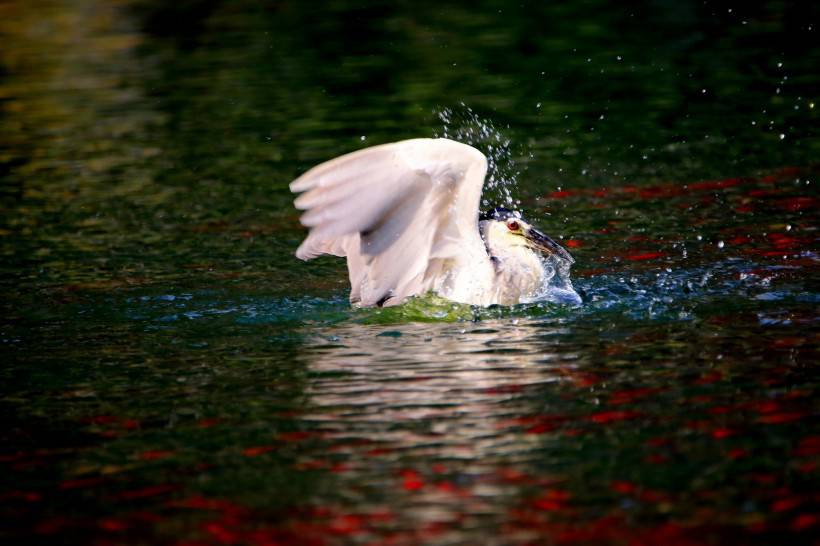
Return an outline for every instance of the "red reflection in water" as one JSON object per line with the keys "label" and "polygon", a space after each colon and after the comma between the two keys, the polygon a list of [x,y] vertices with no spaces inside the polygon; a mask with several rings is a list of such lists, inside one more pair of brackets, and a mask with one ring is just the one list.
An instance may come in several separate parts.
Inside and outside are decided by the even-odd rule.
{"label": "red reflection in water", "polygon": [[416,491],[423,488],[425,484],[420,474],[414,470],[407,469],[402,471],[400,474],[402,478],[402,487],[408,491]]}
{"label": "red reflection in water", "polygon": [[595,423],[602,424],[606,424],[614,422],[635,419],[641,415],[638,411],[624,410],[620,411],[616,410],[617,411],[606,411],[593,414],[589,416],[589,420]]}

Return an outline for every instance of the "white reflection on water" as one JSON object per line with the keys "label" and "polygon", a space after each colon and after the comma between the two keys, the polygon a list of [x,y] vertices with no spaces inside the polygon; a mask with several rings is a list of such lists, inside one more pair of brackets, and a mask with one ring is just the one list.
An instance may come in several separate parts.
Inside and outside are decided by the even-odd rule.
{"label": "white reflection on water", "polygon": [[552,370],[558,355],[544,350],[538,339],[560,332],[556,328],[536,329],[532,324],[513,319],[506,323],[462,325],[409,323],[401,325],[399,330],[388,330],[383,326],[346,325],[332,329],[332,341],[312,352],[311,371],[345,373],[340,376],[321,376],[312,383],[309,392],[316,406],[344,406],[353,410],[348,414],[353,421],[421,419],[432,417],[450,419],[480,412],[486,417],[496,413],[500,396],[488,396],[488,391],[516,388],[559,380]]}
{"label": "white reflection on water", "polygon": [[[351,478],[350,490],[341,493],[360,504],[385,500],[378,493],[400,490],[396,476],[409,467],[430,478],[430,470],[440,466],[459,492],[427,487],[403,496],[391,493],[390,506],[399,506],[403,524],[411,526],[426,522],[459,521],[453,539],[462,531],[502,523],[520,495],[520,485],[497,479],[505,467],[523,470],[545,446],[573,440],[559,435],[522,434],[520,418],[544,410],[545,393],[557,389],[568,368],[573,368],[577,355],[557,353],[553,348],[561,329],[532,320],[510,319],[472,324],[403,324],[393,331],[384,326],[344,325],[320,333],[306,359],[312,377],[307,388],[312,412],[301,416],[334,443],[334,454],[347,453],[352,471],[341,478]],[[386,448],[383,457],[366,457],[361,453],[375,446]],[[371,486],[370,493],[356,493],[359,486]],[[542,473],[539,479],[552,479]]]}

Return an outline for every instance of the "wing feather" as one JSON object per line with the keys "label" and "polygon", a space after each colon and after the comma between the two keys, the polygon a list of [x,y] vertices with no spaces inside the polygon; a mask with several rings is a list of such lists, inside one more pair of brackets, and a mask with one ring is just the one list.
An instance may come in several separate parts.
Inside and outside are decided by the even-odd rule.
{"label": "wing feather", "polygon": [[487,257],[477,229],[479,200],[487,167],[486,158],[475,148],[446,139],[415,139],[368,148],[339,157],[313,168],[290,184],[291,190],[301,194],[295,201],[296,208],[305,211],[300,220],[311,231],[295,253],[297,257],[307,260],[323,254],[346,256],[351,284],[351,301],[364,306],[399,304],[408,297],[434,289],[449,268]]}

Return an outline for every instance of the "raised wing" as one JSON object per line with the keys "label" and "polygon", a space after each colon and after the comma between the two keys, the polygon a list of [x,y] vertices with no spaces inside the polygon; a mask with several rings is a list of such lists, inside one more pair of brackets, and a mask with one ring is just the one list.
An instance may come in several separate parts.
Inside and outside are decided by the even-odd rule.
{"label": "raised wing", "polygon": [[306,261],[325,253],[347,257],[351,288],[350,300],[363,306],[400,304],[407,297],[432,290],[453,268],[468,267],[471,261],[488,259],[477,228],[479,202],[487,165],[485,155],[470,146],[446,139],[414,139],[364,149],[332,160],[313,168],[290,184],[292,192],[304,192],[295,201],[296,208],[306,211],[299,220],[311,230],[295,254]]}

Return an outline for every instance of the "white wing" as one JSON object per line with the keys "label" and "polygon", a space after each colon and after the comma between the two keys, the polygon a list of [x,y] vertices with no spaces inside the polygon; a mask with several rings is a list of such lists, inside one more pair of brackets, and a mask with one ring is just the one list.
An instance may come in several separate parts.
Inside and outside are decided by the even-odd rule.
{"label": "white wing", "polygon": [[433,290],[451,271],[472,266],[484,267],[489,261],[478,231],[478,209],[487,163],[483,154],[470,146],[446,139],[414,139],[364,149],[332,160],[313,168],[290,184],[291,192],[305,192],[295,200],[296,208],[305,211],[300,222],[311,230],[295,254],[306,261],[324,253],[347,257],[351,288],[350,301],[364,306],[400,304],[407,297]]}

